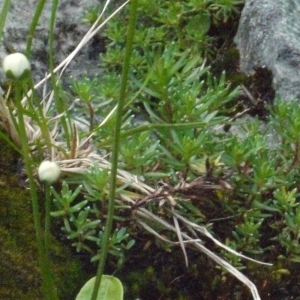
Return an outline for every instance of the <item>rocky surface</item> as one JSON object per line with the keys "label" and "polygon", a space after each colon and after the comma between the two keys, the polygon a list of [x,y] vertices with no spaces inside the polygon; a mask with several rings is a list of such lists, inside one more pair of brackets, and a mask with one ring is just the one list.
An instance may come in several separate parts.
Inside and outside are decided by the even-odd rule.
{"label": "rocky surface", "polygon": [[273,77],[273,86],[278,95],[285,100],[300,99],[300,20],[299,16],[300,10],[300,0],[279,0],[275,2],[272,0],[246,0],[246,1],[241,17],[238,30],[235,41],[240,52],[240,67],[242,71],[248,74],[252,73],[257,67],[265,67],[272,71]]}
{"label": "rocky surface", "polygon": [[[83,24],[82,20],[85,10],[90,6],[100,5],[98,0],[61,0],[57,14],[55,37],[55,59],[57,64],[64,60],[75,48],[89,28],[89,24]],[[28,31],[35,9],[39,0],[25,0],[21,1],[12,1],[4,29],[3,38],[0,49],[0,59],[2,60],[12,48],[15,52],[24,52],[26,45],[26,40]],[[31,60],[33,72],[34,80],[36,82],[43,78],[48,71],[47,63],[48,61],[48,37],[49,23],[51,12],[52,1],[46,1],[46,5],[38,26],[33,43],[33,50]],[[99,36],[95,36],[84,48],[69,66],[66,73],[66,77],[71,74],[76,77],[85,71],[90,75],[101,73],[97,64],[99,60],[99,54],[104,48]],[[0,72],[0,79],[2,82],[4,76],[2,70]]]}

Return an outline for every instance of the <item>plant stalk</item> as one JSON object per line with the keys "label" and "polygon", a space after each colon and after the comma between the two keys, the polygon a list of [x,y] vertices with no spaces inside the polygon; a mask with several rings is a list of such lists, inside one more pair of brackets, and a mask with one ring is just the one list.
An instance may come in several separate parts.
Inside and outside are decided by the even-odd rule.
{"label": "plant stalk", "polygon": [[31,49],[34,36],[36,28],[44,7],[46,0],[40,0],[37,5],[34,16],[33,16],[32,20],[27,37],[27,42],[25,54],[29,60],[30,57]]}
{"label": "plant stalk", "polygon": [[38,251],[38,259],[39,265],[41,269],[42,275],[42,286],[43,290],[44,298],[48,300],[56,300],[57,298],[54,287],[52,286],[50,269],[49,268],[50,264],[49,259],[45,252],[43,232],[42,231],[40,211],[38,200],[38,195],[35,181],[33,171],[33,166],[30,149],[28,143],[25,124],[24,120],[23,109],[21,102],[22,96],[22,82],[16,82],[16,95],[15,102],[17,114],[18,122],[18,130],[20,137],[21,145],[21,149],[27,174],[29,183],[29,187],[32,204],[34,223],[35,230],[36,234],[37,245]]}
{"label": "plant stalk", "polygon": [[109,197],[107,218],[104,233],[101,251],[97,271],[96,278],[91,300],[96,300],[99,290],[109,247],[109,245],[113,222],[115,198],[117,183],[118,159],[119,152],[120,136],[122,121],[123,109],[125,104],[127,84],[128,76],[130,68],[130,61],[133,45],[134,33],[136,24],[137,14],[138,0],[132,0],[130,3],[130,14],[126,42],[124,61],[122,72],[120,91],[116,113],[116,121],[114,131],[114,138],[112,146],[111,168]]}
{"label": "plant stalk", "polygon": [[59,89],[57,78],[54,71],[55,65],[55,53],[54,44],[55,38],[54,34],[55,28],[56,15],[59,3],[59,0],[53,0],[51,11],[51,15],[49,29],[49,66],[51,77],[51,83],[54,95],[55,102],[56,108],[58,112],[61,116],[60,120],[64,132],[66,143],[70,150],[71,144],[71,140],[70,133],[71,127],[68,123],[65,114],[68,114],[66,104],[62,98]]}
{"label": "plant stalk", "polygon": [[9,9],[11,0],[5,0],[2,7],[0,17],[0,41],[2,41],[2,39],[3,31],[6,19]]}

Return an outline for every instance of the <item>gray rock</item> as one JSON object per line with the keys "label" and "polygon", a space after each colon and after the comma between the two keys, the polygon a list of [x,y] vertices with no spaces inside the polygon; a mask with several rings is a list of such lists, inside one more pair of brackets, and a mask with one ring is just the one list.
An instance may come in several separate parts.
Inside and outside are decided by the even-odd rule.
{"label": "gray rock", "polygon": [[[55,59],[56,65],[63,61],[75,48],[89,28],[89,25],[82,23],[82,18],[85,10],[90,6],[100,5],[98,0],[61,0],[57,14],[55,37]],[[0,51],[0,59],[2,60],[8,53],[8,49],[12,49],[17,52],[24,52],[26,45],[27,33],[37,4],[40,0],[24,0],[20,1],[12,1],[10,9],[5,25]],[[46,1],[46,6],[37,28],[33,43],[31,61],[34,80],[36,83],[41,79],[49,72],[48,67],[48,35],[52,1]],[[65,79],[70,75],[77,77],[83,72],[88,72],[88,75],[95,76],[101,72],[98,66],[100,49],[104,47],[99,37],[95,37],[81,51],[71,63],[67,69]],[[4,77],[2,70],[0,70],[0,80],[3,81]],[[0,8],[4,2],[0,0]]]}
{"label": "gray rock", "polygon": [[249,74],[257,67],[266,67],[272,71],[273,77],[273,86],[278,95],[284,100],[300,99],[300,4],[300,0],[246,0],[246,1],[241,17],[238,30],[235,41],[240,52],[240,65],[241,71]]}

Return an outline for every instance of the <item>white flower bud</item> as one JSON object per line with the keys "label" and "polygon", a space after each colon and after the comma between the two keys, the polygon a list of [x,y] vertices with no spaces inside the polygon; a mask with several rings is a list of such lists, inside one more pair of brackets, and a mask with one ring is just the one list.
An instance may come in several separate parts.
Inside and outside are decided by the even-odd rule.
{"label": "white flower bud", "polygon": [[50,184],[55,183],[53,182],[57,181],[60,176],[61,171],[60,168],[57,163],[49,161],[43,161],[40,165],[38,169],[38,176],[41,182],[47,182]]}
{"label": "white flower bud", "polygon": [[30,70],[30,65],[28,60],[24,54],[20,53],[14,53],[9,55],[8,55],[4,58],[3,63],[3,68],[5,73],[7,77],[15,79],[17,79],[21,78],[24,74],[29,72]]}

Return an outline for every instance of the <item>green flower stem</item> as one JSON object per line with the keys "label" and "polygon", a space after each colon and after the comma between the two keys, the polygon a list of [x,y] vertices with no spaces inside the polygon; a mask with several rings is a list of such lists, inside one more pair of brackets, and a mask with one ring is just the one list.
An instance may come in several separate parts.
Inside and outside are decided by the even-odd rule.
{"label": "green flower stem", "polygon": [[54,33],[55,29],[56,13],[58,8],[59,0],[53,0],[51,12],[51,15],[49,29],[49,67],[51,75],[51,82],[54,95],[55,103],[58,113],[62,115],[60,119],[62,127],[64,131],[66,143],[69,148],[71,147],[71,141],[69,129],[72,126],[68,126],[67,118],[68,118],[64,115],[68,113],[65,102],[62,98],[57,84],[57,80],[56,76],[54,72],[55,64],[55,59],[54,61],[55,53],[54,44],[55,38]]}
{"label": "green flower stem", "polygon": [[130,3],[130,14],[128,27],[126,44],[124,61],[121,80],[120,92],[116,114],[116,122],[114,132],[114,137],[112,147],[111,169],[110,182],[110,187],[108,205],[108,210],[106,224],[104,231],[103,242],[101,249],[101,253],[98,266],[95,283],[92,295],[91,300],[96,300],[98,293],[109,248],[109,244],[112,228],[114,212],[114,206],[117,183],[118,160],[120,139],[121,138],[120,133],[122,122],[123,109],[125,104],[127,83],[130,66],[130,60],[132,52],[133,44],[134,32],[136,24],[138,0],[132,0]]}
{"label": "green flower stem", "polygon": [[16,94],[15,101],[16,108],[18,121],[18,130],[20,138],[21,144],[21,149],[29,182],[29,187],[32,203],[34,223],[35,228],[38,251],[38,259],[42,274],[42,286],[45,299],[50,300],[56,300],[57,298],[54,292],[55,291],[51,284],[51,276],[49,266],[48,258],[45,253],[43,233],[42,231],[41,222],[40,211],[38,201],[38,196],[33,171],[31,154],[27,139],[26,129],[24,119],[23,112],[23,108],[21,103],[22,95],[22,82],[16,82],[15,89]]}
{"label": "green flower stem", "polygon": [[0,17],[0,41],[2,41],[2,37],[4,25],[5,25],[6,17],[8,13],[10,5],[11,0],[5,0],[2,7]]}
{"label": "green flower stem", "polygon": [[33,100],[29,101],[30,97],[27,93],[26,96],[27,100],[29,104],[29,109],[32,114],[33,114],[32,119],[34,119],[37,123],[41,131],[41,135],[43,139],[43,140],[48,148],[49,153],[51,153],[52,146],[52,140],[50,132],[48,125],[48,121],[44,111],[43,105],[38,95],[33,83],[32,78],[30,78],[28,85],[30,87],[25,90],[29,90],[33,93],[31,93],[31,99]]}
{"label": "green flower stem", "polygon": [[45,252],[47,252],[49,251],[50,241],[50,208],[51,204],[50,195],[50,184],[46,182],[45,185],[45,225],[44,232],[45,230],[44,236],[45,242],[44,240],[45,248]]}
{"label": "green flower stem", "polygon": [[[133,134],[140,133],[146,131],[152,130],[163,129],[172,130],[189,129],[204,128],[208,129],[208,122],[204,121],[200,122],[180,123],[175,123],[171,124],[167,123],[156,123],[141,125],[137,127],[128,130],[119,134],[121,138],[132,136]],[[111,144],[112,143],[112,139],[110,139],[105,141],[98,144],[99,147],[104,147]],[[215,118],[216,122],[212,122],[212,121],[209,122],[209,126],[212,126],[218,124],[218,118]]]}
{"label": "green flower stem", "polygon": [[52,289],[51,293],[54,300],[56,299],[58,300],[58,298],[56,294],[55,288],[51,271],[50,259],[49,258],[50,244],[51,242],[50,237],[51,239],[50,232],[50,227],[51,215],[50,217],[51,203],[50,190],[51,186],[50,184],[46,182],[45,185],[45,218],[44,239],[44,248],[46,260],[47,268],[48,272],[47,273],[47,281],[50,289]]}
{"label": "green flower stem", "polygon": [[25,54],[29,60],[31,51],[32,43],[37,25],[43,10],[46,0],[39,0],[36,8],[35,13],[32,19],[32,20],[27,37],[27,42]]}

